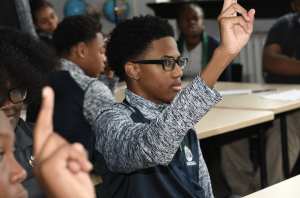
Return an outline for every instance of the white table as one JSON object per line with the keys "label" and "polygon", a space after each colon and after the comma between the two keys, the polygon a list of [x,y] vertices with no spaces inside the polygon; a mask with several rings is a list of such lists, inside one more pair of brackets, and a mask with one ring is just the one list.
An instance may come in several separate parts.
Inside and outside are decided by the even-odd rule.
{"label": "white table", "polygon": [[274,185],[254,193],[244,197],[245,198],[299,198],[300,196],[300,175],[299,175]]}
{"label": "white table", "polygon": [[235,109],[214,108],[206,114],[195,126],[196,131],[199,139],[201,139],[221,134],[239,129],[263,123],[274,119],[274,113],[271,111],[244,110]]}

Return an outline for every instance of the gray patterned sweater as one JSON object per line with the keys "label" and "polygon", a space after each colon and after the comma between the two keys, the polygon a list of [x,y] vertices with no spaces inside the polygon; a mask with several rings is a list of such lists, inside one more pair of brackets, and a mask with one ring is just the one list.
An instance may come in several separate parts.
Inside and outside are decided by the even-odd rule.
{"label": "gray patterned sweater", "polygon": [[[102,109],[97,113],[94,119],[93,128],[96,138],[96,150],[102,154],[110,171],[117,173],[129,173],[140,169],[144,169],[158,165],[168,165],[173,158],[182,140],[188,131],[216,104],[222,99],[221,95],[214,89],[209,88],[199,74],[189,85],[181,90],[170,104],[164,103],[160,105],[151,102],[135,94],[126,89],[125,96],[127,101],[139,109],[146,119],[151,120],[151,124],[139,123],[133,122],[130,116],[135,113],[135,109],[125,107],[124,105],[117,103],[110,107]],[[199,178],[199,182],[205,191],[206,197],[213,197],[209,174],[199,146]]]}
{"label": "gray patterned sweater", "polygon": [[115,103],[115,99],[113,94],[119,80],[119,78],[115,76],[111,78],[104,75],[100,75],[98,79],[87,76],[84,71],[72,62],[66,59],[61,59],[62,66],[61,71],[68,71],[75,82],[79,85],[81,89],[85,91],[84,99],[83,104],[83,113],[87,121],[92,125],[94,115],[98,112],[99,109],[107,107]]}

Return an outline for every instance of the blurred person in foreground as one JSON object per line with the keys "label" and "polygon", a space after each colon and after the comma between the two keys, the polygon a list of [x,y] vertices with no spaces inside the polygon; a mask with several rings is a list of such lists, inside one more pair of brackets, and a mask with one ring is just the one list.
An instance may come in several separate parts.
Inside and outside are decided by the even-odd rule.
{"label": "blurred person in foreground", "polygon": [[[84,197],[91,198],[95,197],[94,188],[88,173],[93,168],[87,158],[87,154],[82,145],[78,143],[71,145],[60,136],[53,132],[52,118],[53,114],[54,94],[52,90],[48,87],[43,90],[43,102],[36,126],[34,129],[34,155],[37,156],[34,167],[34,172],[47,197],[64,198],[69,197],[76,198],[80,198]],[[4,113],[0,111],[0,198],[28,198],[28,193],[24,188],[21,183],[26,177],[26,172],[15,159],[14,154],[14,144],[16,136],[10,123]]]}
{"label": "blurred person in foreground", "polygon": [[0,82],[0,110],[3,111],[9,120],[12,127],[15,133],[15,150],[14,155],[18,162],[27,172],[27,176],[22,184],[28,192],[31,198],[39,198],[44,197],[43,193],[33,174],[32,168],[34,165],[35,157],[33,153],[33,123],[26,122],[20,117],[23,104],[30,104],[40,98],[42,89],[47,83],[46,74],[57,69],[60,65],[54,52],[41,41],[27,33],[22,32],[19,30],[6,27],[0,27]]}

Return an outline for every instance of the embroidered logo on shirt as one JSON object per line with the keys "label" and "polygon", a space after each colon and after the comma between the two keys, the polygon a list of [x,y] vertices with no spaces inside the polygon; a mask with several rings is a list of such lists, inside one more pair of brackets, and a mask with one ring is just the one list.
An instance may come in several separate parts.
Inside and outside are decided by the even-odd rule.
{"label": "embroidered logo on shirt", "polygon": [[33,167],[34,167],[34,161],[35,157],[33,156],[31,156],[31,158],[29,160],[30,165]]}
{"label": "embroidered logo on shirt", "polygon": [[184,150],[186,158],[188,161],[192,161],[193,157],[192,152],[190,150],[187,146],[184,146]]}
{"label": "embroidered logo on shirt", "polygon": [[196,162],[191,160],[193,159],[193,155],[190,149],[186,146],[184,146],[184,150],[186,158],[188,162],[187,163],[188,166],[196,165]]}

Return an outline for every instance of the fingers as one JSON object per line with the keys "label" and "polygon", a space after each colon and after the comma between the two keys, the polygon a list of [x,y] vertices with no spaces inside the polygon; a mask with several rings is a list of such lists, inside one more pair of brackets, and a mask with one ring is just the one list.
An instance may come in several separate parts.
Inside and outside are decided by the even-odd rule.
{"label": "fingers", "polygon": [[37,120],[34,130],[34,139],[33,137],[34,143],[34,153],[36,157],[40,154],[39,153],[42,149],[48,138],[53,132],[53,123],[52,119],[53,119],[54,98],[54,94],[53,90],[49,87],[45,87],[42,91],[42,102],[40,111]]}
{"label": "fingers", "polygon": [[221,13],[223,12],[234,3],[237,3],[237,0],[224,0],[223,7]]}
{"label": "fingers", "polygon": [[218,20],[218,22],[221,18],[228,17],[232,17],[236,16],[236,12],[237,13],[241,14],[246,21],[250,22],[250,18],[247,11],[241,6],[239,4],[235,3],[234,3],[231,5],[219,15]]}
{"label": "fingers", "polygon": [[249,10],[248,15],[250,18],[250,22],[253,23],[254,21],[255,10],[254,9],[250,9],[252,10]]}
{"label": "fingers", "polygon": [[229,17],[223,18],[222,17],[222,22],[219,22],[225,25],[224,27],[229,28],[229,29],[235,27],[233,26],[238,25],[243,28],[243,31],[248,34],[251,34],[253,30],[253,26],[244,20],[242,16],[237,16],[239,17],[233,17],[227,18]]}
{"label": "fingers", "polygon": [[80,171],[88,172],[92,170],[93,166],[92,165],[87,158],[86,151],[84,155],[82,151],[78,152],[74,147],[69,144],[65,144],[54,153],[53,156],[48,159],[52,158],[53,161],[61,161],[62,163],[66,163],[66,165],[69,169],[71,172],[76,173]]}
{"label": "fingers", "polygon": [[[77,152],[81,154],[83,158],[88,159],[88,153],[82,145],[83,144],[78,143],[74,143],[72,146]],[[80,171],[81,169],[80,165],[77,162],[73,161],[69,161],[68,164],[68,166],[71,172],[76,173]]]}
{"label": "fingers", "polygon": [[43,148],[37,152],[39,152],[39,154],[35,159],[36,163],[38,163],[42,162],[46,160],[52,155],[58,151],[62,146],[69,145],[69,143],[63,138],[58,134],[57,133],[54,133],[50,134],[45,142],[44,141]]}

